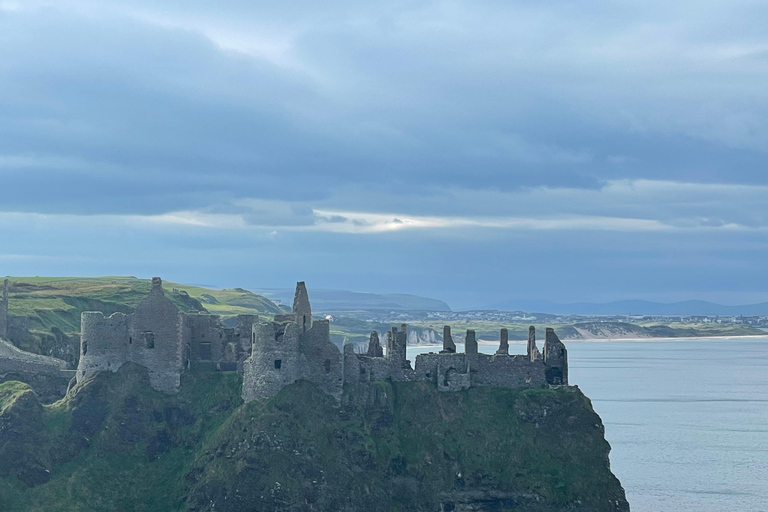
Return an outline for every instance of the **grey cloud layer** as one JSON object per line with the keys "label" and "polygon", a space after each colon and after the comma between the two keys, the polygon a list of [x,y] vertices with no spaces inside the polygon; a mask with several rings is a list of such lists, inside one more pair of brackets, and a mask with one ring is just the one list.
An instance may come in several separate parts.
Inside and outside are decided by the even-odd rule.
{"label": "grey cloud layer", "polygon": [[[550,289],[572,301],[640,297],[661,300],[708,292],[711,300],[753,301],[767,282],[765,230],[768,224],[768,4],[754,1],[547,2],[443,1],[405,2],[177,2],[63,0],[55,2],[0,2],[0,240],[0,262],[13,272],[39,274],[41,262],[60,273],[161,273],[160,262],[185,258],[187,270],[166,266],[181,281],[203,273],[223,285],[282,286],[299,275],[321,286],[432,294],[467,304],[498,292],[499,275],[544,299]],[[247,274],[257,254],[275,282]],[[152,257],[123,246],[153,246]]]}
{"label": "grey cloud layer", "polygon": [[[182,8],[131,1],[108,9],[102,3],[64,2],[37,8],[26,3],[0,14],[0,169],[8,185],[0,193],[4,210],[145,213],[204,207],[221,200],[255,197],[300,201],[326,198],[340,185],[353,182],[373,194],[392,189],[424,196],[438,187],[509,190],[529,186],[596,188],[607,180],[644,178],[709,183],[724,181],[765,184],[768,91],[756,85],[768,79],[766,9],[757,3],[708,3],[673,7],[660,3],[618,6],[600,2],[538,6],[525,3],[402,2],[384,8],[337,3],[327,7],[290,3],[282,7],[234,2],[214,9],[198,2]],[[49,192],[21,193],[34,178],[50,184]]]}

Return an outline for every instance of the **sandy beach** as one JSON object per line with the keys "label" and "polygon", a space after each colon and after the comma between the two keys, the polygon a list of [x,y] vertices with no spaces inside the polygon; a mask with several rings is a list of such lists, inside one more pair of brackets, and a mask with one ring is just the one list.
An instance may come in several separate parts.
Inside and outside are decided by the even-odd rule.
{"label": "sandy beach", "polygon": [[[762,338],[768,338],[768,331],[763,335],[716,336],[680,337],[624,337],[602,338],[561,338],[562,341],[567,343],[578,342],[615,342],[624,341],[628,342],[659,341],[693,341],[714,340]],[[499,340],[478,340],[478,344],[489,345],[498,345]],[[524,340],[509,340],[509,344],[519,344],[524,345],[528,342]],[[542,343],[544,339],[537,339],[538,344]]]}

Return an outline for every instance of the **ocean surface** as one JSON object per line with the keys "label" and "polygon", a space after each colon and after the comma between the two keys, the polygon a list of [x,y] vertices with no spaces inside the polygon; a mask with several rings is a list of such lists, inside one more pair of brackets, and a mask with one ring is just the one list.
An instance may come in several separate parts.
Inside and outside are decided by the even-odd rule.
{"label": "ocean surface", "polygon": [[[610,456],[612,470],[624,486],[632,512],[768,512],[768,337],[763,338],[665,341],[567,342],[570,384],[578,385],[590,399],[605,425],[607,438],[612,448]],[[435,351],[435,347],[412,347],[407,350],[411,360],[419,353]],[[511,344],[509,353],[525,353],[525,344]],[[481,352],[494,353],[497,346],[481,345]]]}

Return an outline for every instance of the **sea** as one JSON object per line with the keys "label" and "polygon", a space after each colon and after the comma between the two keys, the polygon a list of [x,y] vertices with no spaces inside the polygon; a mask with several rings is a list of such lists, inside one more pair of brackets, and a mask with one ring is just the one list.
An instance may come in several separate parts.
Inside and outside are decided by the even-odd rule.
{"label": "sea", "polygon": [[[768,512],[768,340],[767,336],[755,338],[730,338],[683,340],[567,342],[570,384],[577,385],[591,400],[594,408],[602,419],[611,448],[611,469],[623,484],[632,512]],[[409,347],[408,354],[413,361],[418,353],[436,351],[436,347]],[[510,353],[525,353],[525,344],[510,344]],[[494,353],[498,346],[480,345],[480,352]]]}

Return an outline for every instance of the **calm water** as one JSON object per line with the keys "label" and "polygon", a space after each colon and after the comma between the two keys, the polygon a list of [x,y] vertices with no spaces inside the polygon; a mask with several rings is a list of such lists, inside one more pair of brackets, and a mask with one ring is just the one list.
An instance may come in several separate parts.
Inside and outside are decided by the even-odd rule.
{"label": "calm water", "polygon": [[[590,397],[606,428],[606,436],[612,447],[611,458],[612,469],[624,486],[633,512],[768,512],[768,342],[767,338],[694,341],[568,343],[571,383],[577,385]],[[420,348],[408,349],[411,360],[417,353],[435,350]],[[525,345],[510,346],[512,353],[524,353]],[[497,347],[483,345],[480,350],[491,354]]]}

